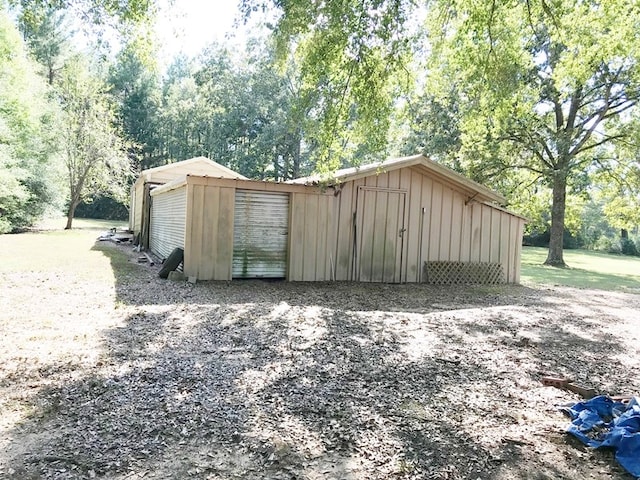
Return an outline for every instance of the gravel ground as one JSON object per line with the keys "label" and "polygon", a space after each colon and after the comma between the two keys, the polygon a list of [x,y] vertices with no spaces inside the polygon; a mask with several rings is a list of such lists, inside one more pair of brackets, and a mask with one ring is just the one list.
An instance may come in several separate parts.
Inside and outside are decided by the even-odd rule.
{"label": "gravel ground", "polygon": [[114,279],[81,282],[62,271],[46,276],[22,272],[3,276],[0,299],[6,306],[0,314],[0,478],[38,479],[137,478],[202,479],[631,479],[617,464],[611,452],[589,450],[563,432],[568,423],[556,406],[579,400],[578,395],[540,384],[541,375],[565,375],[604,394],[640,394],[637,366],[640,362],[640,295],[564,288],[480,287],[437,288],[423,285],[396,285],[249,281],[188,283],[159,280],[156,267],[139,264],[129,246],[101,245],[99,253],[111,261]]}

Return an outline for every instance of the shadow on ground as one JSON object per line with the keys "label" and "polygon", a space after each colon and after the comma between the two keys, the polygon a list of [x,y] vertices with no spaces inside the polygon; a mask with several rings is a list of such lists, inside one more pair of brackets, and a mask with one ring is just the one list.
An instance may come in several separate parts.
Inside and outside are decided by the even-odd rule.
{"label": "shadow on ground", "polygon": [[[41,365],[52,382],[25,399],[29,412],[11,434],[12,442],[25,442],[6,463],[15,478],[142,478],[153,473],[155,478],[264,479],[505,479],[510,478],[555,479],[585,478],[598,469],[595,478],[627,479],[609,453],[591,452],[569,440],[557,426],[563,423],[553,406],[567,395],[539,386],[541,373],[565,374],[613,389],[637,387],[631,373],[619,372],[617,337],[593,319],[575,313],[570,301],[559,301],[555,293],[517,287],[436,288],[420,285],[313,284],[253,281],[188,284],[158,280],[153,269],[131,263],[131,256],[122,249],[103,245],[99,249],[111,259],[116,285],[116,311],[123,322],[102,333],[102,352],[94,364]],[[597,317],[598,299],[584,299]]]}

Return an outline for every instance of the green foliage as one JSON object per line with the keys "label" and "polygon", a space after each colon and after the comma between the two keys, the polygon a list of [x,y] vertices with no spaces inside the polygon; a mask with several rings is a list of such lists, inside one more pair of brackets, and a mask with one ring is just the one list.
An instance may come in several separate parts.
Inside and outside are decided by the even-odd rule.
{"label": "green foliage", "polygon": [[80,218],[102,219],[109,220],[117,220],[124,221],[128,220],[128,210],[121,202],[117,201],[110,197],[102,195],[99,195],[89,201],[84,201],[79,204],[75,211],[75,215]]}
{"label": "green foliage", "polygon": [[408,130],[399,140],[395,148],[401,155],[409,155],[421,152],[432,159],[448,166],[461,173],[466,173],[460,164],[458,153],[461,147],[462,135],[460,121],[460,99],[457,91],[453,87],[447,95],[441,98],[427,92],[411,96],[404,109],[403,115],[407,118]]}
{"label": "green foliage", "polygon": [[[149,36],[139,26],[153,18],[154,4],[149,0],[116,2],[98,0],[44,1],[10,1],[29,50],[29,55],[41,65],[40,69],[30,62],[17,32],[4,12],[5,3],[0,1],[0,189],[0,231],[10,231],[32,224],[49,208],[60,206],[65,196],[62,186],[66,184],[69,209],[69,226],[77,203],[99,193],[108,193],[123,203],[127,202],[126,185],[129,179],[129,165],[119,133],[114,129],[115,120],[110,95],[105,87],[71,49],[71,33],[65,14],[79,15],[96,25],[118,27],[120,33],[131,40],[139,59],[146,62],[151,58],[147,47]],[[149,104],[144,87],[131,82],[124,89],[136,85],[135,102],[127,101],[131,96],[122,100],[121,118],[127,117],[129,130],[148,126],[149,116],[141,119],[129,110],[133,107]],[[35,74],[39,69],[51,89]],[[125,85],[129,79],[121,79],[120,86]]]}
{"label": "green foliage", "polygon": [[66,59],[70,54],[70,43],[71,31],[63,12],[46,5],[35,4],[28,10],[22,10],[19,19],[19,27],[33,57],[42,67],[44,76],[51,86],[57,74],[63,66]]}
{"label": "green foliage", "polygon": [[126,146],[114,127],[115,117],[109,98],[106,94],[107,86],[92,74],[85,59],[78,56],[65,65],[56,88],[64,114],[64,125],[60,133],[64,148],[64,159],[69,195],[68,219],[67,228],[71,228],[75,209],[80,202],[98,194],[108,194],[113,198],[125,203],[128,197],[127,188],[131,173],[129,161],[126,155]]}
{"label": "green foliage", "polygon": [[606,203],[603,208],[603,212],[610,224],[617,229],[626,229],[631,228],[640,224],[640,196],[629,193],[630,194],[612,197],[608,197]]}
{"label": "green foliage", "polygon": [[149,20],[155,13],[156,9],[154,0],[33,0],[9,0],[10,4],[21,8],[23,21],[27,23],[40,24],[44,10],[66,10],[79,18],[83,18],[97,25],[103,25],[115,22],[123,27],[143,23]]}
{"label": "green foliage", "polygon": [[467,171],[478,172],[489,178],[510,175],[513,169],[528,169],[553,190],[549,263],[562,264],[562,237],[565,222],[567,189],[580,195],[589,180],[584,171],[609,168],[607,152],[629,136],[629,124],[640,94],[640,34],[635,23],[640,6],[623,1],[597,2],[576,0],[550,3],[512,0],[507,2],[477,2],[469,0],[444,0],[435,4],[431,11],[432,45],[430,87],[444,98],[451,84],[457,85],[462,95],[460,124],[462,143],[459,160]]}
{"label": "green foliage", "polygon": [[[148,136],[141,131],[129,128],[130,138],[139,145],[144,145],[146,158],[143,167],[151,166],[201,155],[207,156],[251,178],[261,179],[284,180],[310,172],[309,157],[314,147],[313,132],[315,123],[307,118],[308,111],[301,109],[299,99],[302,94],[297,69],[291,64],[276,68],[270,43],[251,39],[246,52],[230,52],[227,46],[216,44],[210,45],[196,61],[179,56],[170,67],[159,89],[149,88],[149,95],[136,97],[131,96],[130,115],[124,110],[123,118],[137,118],[136,113],[145,113],[141,117]],[[123,78],[137,78],[135,64],[118,63],[118,71]],[[141,98],[154,98],[153,91],[160,97],[157,108],[145,109],[150,103]],[[121,84],[132,90],[136,84],[131,81],[117,82],[114,78],[113,85]]]}
{"label": "green foliage", "polygon": [[622,238],[620,241],[620,250],[623,255],[638,256],[638,250],[635,245],[634,241],[628,238]]}
{"label": "green foliage", "polygon": [[153,49],[148,38],[143,34],[137,37],[132,37],[118,54],[115,61],[109,69],[110,94],[115,97],[117,121],[122,132],[129,145],[128,153],[132,163],[132,168],[136,171],[151,167],[156,163],[159,139],[156,134],[161,98],[159,78],[153,55]]}
{"label": "green foliage", "polygon": [[[338,167],[356,153],[359,145],[367,145],[365,151],[378,152],[384,150],[390,125],[390,119],[398,89],[410,85],[411,78],[406,67],[410,59],[411,45],[404,33],[412,2],[389,0],[378,0],[321,2],[291,1],[284,2],[273,0],[273,4],[282,12],[274,31],[279,59],[294,58],[299,65],[301,84],[300,108],[318,121],[318,127],[312,134],[318,171],[328,171]],[[266,6],[258,0],[242,0],[241,5],[246,14]]]}
{"label": "green foliage", "polygon": [[602,212],[611,226],[618,230],[625,229],[630,230],[640,225],[640,126],[637,118],[634,118],[629,138],[617,148],[609,153],[609,157],[606,167],[599,170],[593,176],[593,182],[598,186],[596,197],[603,206]]}
{"label": "green foliage", "polygon": [[209,117],[210,132],[217,132],[207,150],[248,177],[262,179],[285,180],[299,175],[308,157],[308,151],[303,150],[303,138],[312,143],[308,133],[311,122],[306,120],[304,111],[299,110],[300,84],[293,65],[279,72],[275,67],[272,49],[269,44],[261,46],[255,41],[250,41],[244,56],[233,60],[228,50],[220,46],[212,46],[203,56],[203,65],[195,74],[198,89],[204,94],[205,103],[215,107]]}
{"label": "green foliage", "polygon": [[28,58],[17,30],[0,7],[0,234],[29,226],[39,219],[48,208],[56,206],[60,191],[59,168],[54,133],[57,128],[58,114],[55,106],[49,101],[47,86],[35,73],[37,68]]}
{"label": "green foliage", "polygon": [[615,240],[613,237],[602,235],[596,241],[593,245],[593,250],[605,253],[614,254],[621,254],[620,242]]}
{"label": "green foliage", "polygon": [[611,251],[603,242],[611,242],[618,230],[611,226],[607,220],[603,212],[603,203],[593,199],[586,202],[581,214],[581,218],[582,222],[580,234],[584,240],[586,248],[607,252]]}

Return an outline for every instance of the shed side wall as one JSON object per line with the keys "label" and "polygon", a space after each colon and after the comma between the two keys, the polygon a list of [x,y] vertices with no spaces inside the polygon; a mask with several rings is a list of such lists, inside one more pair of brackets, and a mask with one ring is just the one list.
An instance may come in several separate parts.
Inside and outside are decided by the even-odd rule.
{"label": "shed side wall", "polygon": [[524,226],[524,220],[507,212],[489,205],[475,203],[465,207],[463,222],[463,235],[461,261],[502,263],[506,283],[520,283],[521,242]]}
{"label": "shed side wall", "polygon": [[354,243],[354,213],[365,210],[356,204],[366,198],[357,196],[358,187],[368,187],[406,191],[406,206],[403,217],[397,223],[405,228],[402,257],[402,281],[411,283],[421,281],[422,265],[427,261],[502,262],[506,281],[513,284],[519,282],[520,270],[521,238],[524,224],[524,220],[507,212],[489,205],[469,202],[466,195],[411,168],[404,168],[395,171],[353,180],[341,185],[335,208],[335,227],[332,235],[335,243],[335,279],[343,281],[356,280],[357,247]]}
{"label": "shed side wall", "polygon": [[234,207],[235,188],[210,185],[198,185],[188,184],[187,207],[188,214],[186,231],[184,273],[188,276],[193,276],[200,280],[231,280],[232,272]]}
{"label": "shed side wall", "polygon": [[337,201],[332,194],[293,192],[291,196],[291,201],[289,236],[289,257],[288,280],[293,281],[329,281],[335,278],[335,230],[337,210]]}

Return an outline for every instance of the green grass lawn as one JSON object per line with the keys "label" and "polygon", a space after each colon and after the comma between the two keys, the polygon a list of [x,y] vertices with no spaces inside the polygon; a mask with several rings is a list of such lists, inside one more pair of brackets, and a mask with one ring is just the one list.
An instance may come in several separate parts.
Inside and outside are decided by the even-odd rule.
{"label": "green grass lawn", "polygon": [[[126,222],[105,220],[83,219],[74,219],[73,230],[69,231],[62,230],[67,219],[61,218],[46,220],[35,228],[41,232],[15,235],[0,235],[0,273],[21,271],[74,270],[82,277],[95,277],[103,275],[113,275],[111,269],[105,267],[109,257],[116,256],[110,260],[117,263],[118,257],[110,249],[103,249],[100,244],[94,244],[99,234],[113,227],[126,228]],[[543,265],[548,249],[535,247],[523,247],[522,256],[521,281],[522,285],[558,285],[575,287],[640,293],[640,257],[613,255],[584,250],[564,250],[564,258],[569,268],[561,269]],[[44,244],[46,251],[41,251]]]}
{"label": "green grass lawn", "polygon": [[536,247],[523,247],[522,256],[521,283],[525,285],[559,285],[583,288],[596,288],[596,289],[640,292],[640,257],[634,257],[619,255],[613,255],[584,250],[564,250],[564,259],[569,268],[561,269],[542,265],[547,255],[547,249]]}
{"label": "green grass lawn", "polygon": [[[72,230],[107,230],[114,227],[119,228],[128,228],[128,221],[75,218],[74,219],[72,225]],[[63,230],[66,224],[66,217],[56,217],[43,220],[34,227],[35,230]]]}
{"label": "green grass lawn", "polygon": [[95,243],[99,235],[113,227],[126,228],[126,222],[89,219],[74,219],[72,230],[64,230],[66,219],[56,218],[42,222],[36,226],[33,232],[0,235],[0,274],[14,272],[40,272],[45,273],[62,271],[71,272],[81,278],[90,278],[104,276],[114,277],[112,271],[109,267],[109,258],[102,253],[101,243]]}

